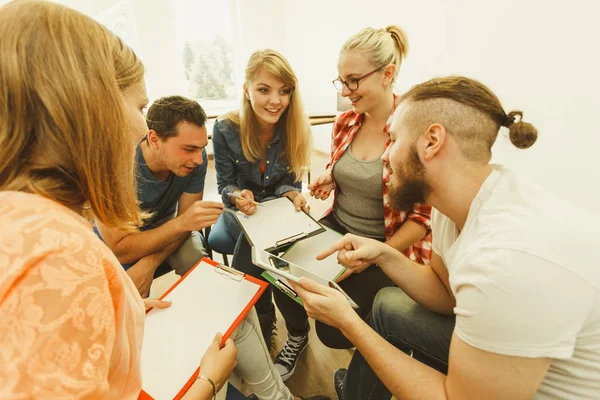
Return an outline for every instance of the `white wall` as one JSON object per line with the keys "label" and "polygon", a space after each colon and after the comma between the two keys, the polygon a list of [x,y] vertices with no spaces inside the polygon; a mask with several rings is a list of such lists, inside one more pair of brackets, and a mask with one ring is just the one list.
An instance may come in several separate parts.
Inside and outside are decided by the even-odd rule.
{"label": "white wall", "polygon": [[[339,49],[346,39],[366,26],[383,27],[389,24],[398,24],[406,30],[410,44],[409,56],[401,69],[397,86],[399,92],[434,76],[461,74],[483,81],[500,97],[507,111],[519,109],[525,112],[525,119],[535,124],[540,132],[538,142],[529,150],[517,150],[501,133],[494,148],[494,161],[506,164],[524,176],[540,183],[553,192],[600,215],[600,170],[593,161],[600,146],[600,133],[594,122],[600,114],[600,55],[598,51],[600,2],[592,0],[574,0],[567,2],[551,2],[540,0],[504,0],[500,2],[481,0],[371,0],[367,2],[360,0],[228,0],[237,5],[240,46],[236,71],[239,79],[249,54],[258,48],[271,47],[282,52],[290,61],[298,76],[306,107],[310,113],[336,112],[336,93],[330,82],[337,76],[336,64]],[[175,51],[175,30],[171,25],[173,12],[170,0],[131,0],[140,39],[141,53],[146,66],[150,98],[183,92],[181,60]],[[93,16],[120,0],[59,0]],[[326,148],[328,128],[315,129],[319,146]]]}
{"label": "white wall", "polygon": [[284,2],[275,0],[237,0],[236,4],[238,11],[238,18],[241,47],[240,57],[243,68],[251,54],[256,50],[266,48],[270,48],[285,53],[286,47],[285,36],[282,34],[285,30],[285,23]]}
{"label": "white wall", "polygon": [[[145,65],[147,87],[150,100],[176,93],[185,93],[183,62],[181,55],[177,50],[176,41],[175,10],[171,0],[51,0],[75,9],[93,18],[101,18],[115,8],[120,10],[123,6],[128,7],[132,15],[132,21],[137,31],[139,49],[135,49]],[[0,6],[9,2],[9,0],[0,0]]]}
{"label": "white wall", "polygon": [[501,99],[506,110],[520,109],[539,130],[539,141],[529,150],[518,150],[511,145],[508,139],[500,135],[494,150],[494,161],[503,163],[518,171],[521,175],[538,182],[554,193],[600,215],[600,170],[593,161],[600,146],[600,132],[595,123],[600,113],[600,55],[598,51],[600,3],[595,1],[575,0],[568,2],[552,2],[537,0],[506,0],[499,2],[476,0],[432,0],[419,2],[404,0],[336,1],[305,0],[285,2],[286,54],[298,74],[309,111],[335,110],[335,93],[330,82],[337,76],[336,63],[339,49],[346,39],[366,26],[383,27],[389,24],[398,24],[406,30],[411,45],[408,59],[401,69],[398,82],[399,91],[435,76],[457,74],[479,79],[489,86]]}
{"label": "white wall", "polygon": [[[336,102],[336,92],[331,81],[337,77],[337,59],[340,47],[352,35],[367,26],[379,28],[392,24],[399,24],[405,29],[410,41],[409,59],[401,68],[399,86],[408,86],[406,82],[419,82],[433,75],[444,74],[447,68],[445,0],[433,2],[394,0],[385,1],[371,0],[367,2],[356,0],[332,1],[306,0],[301,2],[286,1],[286,53],[299,77],[308,110],[315,113],[335,110]],[[426,24],[428,34],[420,34]]]}
{"label": "white wall", "polygon": [[185,77],[183,65],[183,59],[177,45],[175,10],[171,1],[159,0],[131,0],[132,7],[141,47],[140,54],[146,69],[146,78],[148,93],[151,100],[174,94],[185,94]]}
{"label": "white wall", "polygon": [[592,162],[600,145],[599,131],[593,122],[600,113],[600,102],[597,98],[600,88],[600,55],[595,50],[600,33],[596,18],[600,13],[598,2],[577,0],[568,2],[526,1],[505,1],[494,6],[495,14],[493,19],[476,18],[485,14],[487,7],[474,0],[463,1],[463,10],[454,9],[449,14],[451,38],[449,42],[449,73],[460,73],[480,79],[490,86],[501,99],[506,110],[519,109],[524,111],[526,119],[535,124],[539,131],[539,140],[533,147],[525,151],[516,149],[506,137],[499,137],[494,150],[495,161],[506,164],[540,183],[555,193],[595,212],[600,215],[600,169]]}

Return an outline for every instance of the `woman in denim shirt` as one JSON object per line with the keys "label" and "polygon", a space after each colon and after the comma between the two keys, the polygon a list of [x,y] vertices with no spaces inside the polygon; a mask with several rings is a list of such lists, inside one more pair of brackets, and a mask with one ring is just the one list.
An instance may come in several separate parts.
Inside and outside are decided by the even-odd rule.
{"label": "woman in denim shirt", "polygon": [[[214,149],[215,166],[217,170],[217,176],[218,190],[221,195],[223,202],[227,207],[237,207],[250,216],[257,210],[250,201],[241,202],[245,199],[260,202],[272,197],[289,196],[299,206],[304,205],[306,201],[300,193],[301,182],[297,181],[296,174],[290,170],[289,162],[282,156],[285,144],[284,129],[279,123],[274,127],[274,131],[267,145],[263,159],[255,161],[248,161],[243,152],[241,140],[241,131],[239,123],[233,122],[240,116],[236,113],[229,113],[218,119],[214,126],[212,138]],[[241,195],[244,199],[229,197],[233,193]],[[215,225],[215,230],[219,226]],[[234,240],[238,240],[236,235]]]}
{"label": "woman in denim shirt", "polygon": [[[219,117],[214,126],[212,138],[218,188],[225,205],[249,215],[256,213],[255,203],[282,196],[290,197],[297,212],[306,205],[306,198],[300,194],[302,173],[308,164],[310,145],[310,129],[297,88],[297,79],[287,60],[280,53],[267,49],[253,53],[245,70],[244,96],[241,109]],[[262,269],[253,265],[251,259],[251,249],[234,217],[229,213],[224,213],[213,227],[208,239],[210,247],[222,253],[233,253],[232,265],[239,270],[261,279]],[[272,301],[272,291],[270,286],[256,304],[265,341],[269,345],[275,321],[275,313]]]}

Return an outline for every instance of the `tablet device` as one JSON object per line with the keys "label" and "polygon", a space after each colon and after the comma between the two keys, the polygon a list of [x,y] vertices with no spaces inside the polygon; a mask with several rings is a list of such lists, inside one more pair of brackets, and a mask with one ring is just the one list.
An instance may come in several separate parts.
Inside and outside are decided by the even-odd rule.
{"label": "tablet device", "polygon": [[[274,276],[276,279],[280,277],[297,283],[300,277],[306,277],[311,279],[319,284],[333,288],[337,290],[344,295],[353,308],[358,308],[358,306],[344,291],[336,282],[328,280],[283,259],[266,251],[253,247],[252,250],[252,262],[256,265],[264,269]],[[287,285],[286,289],[291,290],[291,286]],[[281,279],[277,279],[281,282],[285,284]]]}

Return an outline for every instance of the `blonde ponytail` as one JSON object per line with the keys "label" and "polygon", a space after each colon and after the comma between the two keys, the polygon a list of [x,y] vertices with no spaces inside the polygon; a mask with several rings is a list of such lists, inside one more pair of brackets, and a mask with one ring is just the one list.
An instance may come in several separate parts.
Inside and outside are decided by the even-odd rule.
{"label": "blonde ponytail", "polygon": [[406,58],[408,51],[408,40],[404,31],[399,27],[395,25],[391,25],[383,29],[366,28],[351,37],[342,47],[341,51],[345,51],[352,50],[361,52],[365,54],[373,65],[377,67],[394,64],[396,67],[394,82],[398,74],[402,61]]}

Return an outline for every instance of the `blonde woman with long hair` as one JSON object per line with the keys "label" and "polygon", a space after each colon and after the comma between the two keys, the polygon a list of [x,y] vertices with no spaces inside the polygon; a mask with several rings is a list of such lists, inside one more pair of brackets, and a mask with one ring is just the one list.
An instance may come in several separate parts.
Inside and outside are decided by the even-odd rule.
{"label": "blonde woman with long hair", "polygon": [[[310,131],[308,119],[304,111],[298,88],[298,80],[288,61],[279,53],[266,48],[252,54],[246,68],[241,109],[219,117],[215,124],[212,137],[219,192],[225,205],[251,215],[256,212],[256,203],[281,196],[289,197],[297,211],[306,205],[306,198],[300,193],[302,173],[308,164],[310,144]],[[250,247],[237,222],[229,213],[224,213],[213,228],[209,237],[209,246],[222,253],[234,253],[232,266],[260,278],[262,270],[251,263]],[[256,305],[265,339],[268,345],[274,326],[275,314],[270,286]]]}
{"label": "blonde woman with long hair", "polygon": [[[338,116],[333,126],[331,153],[327,174],[313,181],[309,187],[315,198],[325,200],[333,191],[334,197],[332,206],[327,212],[321,223],[343,234],[348,232],[382,241],[405,253],[418,262],[427,263],[431,252],[431,237],[429,233],[430,206],[418,205],[409,212],[398,212],[391,209],[388,191],[389,171],[383,166],[382,155],[391,142],[384,127],[398,104],[398,97],[393,90],[401,65],[408,52],[408,40],[402,29],[393,25],[385,28],[365,28],[348,39],[341,48],[338,60],[338,76],[333,82],[337,90],[351,101],[352,108]],[[378,266],[373,266],[361,272],[348,270],[340,279],[340,285],[359,305],[358,313],[363,319],[368,315],[377,292],[384,287],[395,285]],[[288,332],[294,332],[298,342],[306,343],[308,336],[308,318],[305,310],[295,302],[276,293],[275,298],[279,309],[285,317]],[[353,347],[341,331],[317,321],[316,331],[319,338],[326,346],[334,348],[348,348]],[[276,359],[276,367],[285,379],[294,368],[298,352],[290,350]]]}
{"label": "blonde woman with long hair", "polygon": [[[148,131],[142,111],[147,104],[143,66],[132,50],[99,23],[71,9],[46,1],[16,1],[0,8],[0,226],[0,394],[0,398],[137,399],[142,386],[140,360],[144,322],[144,304],[164,308],[168,303],[150,299],[144,301],[114,255],[94,233],[87,217],[95,218],[108,227],[135,231],[141,222],[136,197],[133,166],[135,145]],[[238,346],[230,338],[221,349],[219,334],[200,362],[203,378],[197,380],[186,394],[185,399],[211,399],[235,368],[261,399],[293,399],[272,365],[258,325],[256,314],[253,310],[233,335]]]}

